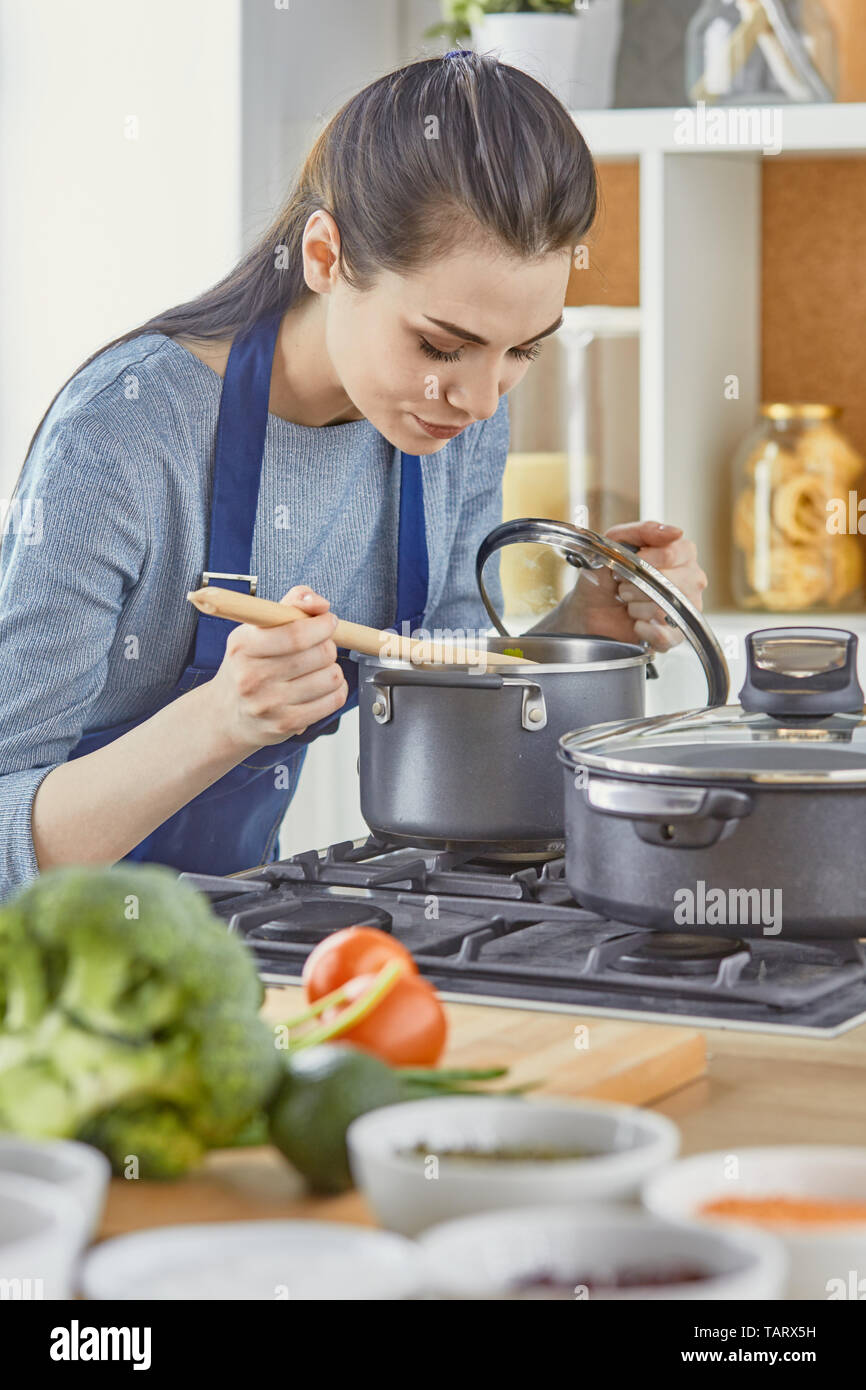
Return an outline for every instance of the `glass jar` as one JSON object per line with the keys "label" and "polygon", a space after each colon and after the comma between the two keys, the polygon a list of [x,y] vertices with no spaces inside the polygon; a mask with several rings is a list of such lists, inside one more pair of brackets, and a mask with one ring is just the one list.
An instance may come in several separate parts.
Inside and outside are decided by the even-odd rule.
{"label": "glass jar", "polygon": [[762,405],[760,423],[747,435],[736,454],[733,465],[732,558],[732,586],[735,601],[740,608],[782,612],[849,610],[863,606],[864,537],[859,530],[858,486],[865,466],[862,458],[847,441],[836,422],[842,410],[827,404],[775,404]]}
{"label": "glass jar", "polygon": [[730,0],[703,0],[686,31],[686,90],[692,102],[743,104],[832,101],[839,85],[834,29],[820,0]]}

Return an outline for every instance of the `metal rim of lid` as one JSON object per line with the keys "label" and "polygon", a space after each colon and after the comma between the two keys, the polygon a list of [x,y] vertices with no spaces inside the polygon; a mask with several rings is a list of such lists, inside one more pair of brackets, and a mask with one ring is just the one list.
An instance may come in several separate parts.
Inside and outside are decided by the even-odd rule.
{"label": "metal rim of lid", "polygon": [[590,556],[595,562],[591,568],[601,565],[611,569],[622,580],[633,583],[648,597],[658,604],[681,632],[697,655],[705,674],[708,688],[708,706],[724,705],[729,692],[729,672],[720,644],[700,613],[681,591],[662,574],[620,543],[569,523],[541,518],[520,518],[503,523],[488,534],[480,545],[476,559],[476,580],[481,597],[491,621],[500,635],[510,637],[492,603],[483,580],[483,569],[490,556],[507,545],[518,543],[546,544],[565,557],[573,555],[584,560]]}
{"label": "metal rim of lid", "polygon": [[[652,660],[652,652],[642,652],[638,655],[575,663],[542,663],[529,660],[524,663],[517,662],[506,666],[489,667],[491,673],[505,676],[509,674],[530,676],[534,673],[547,675],[601,672],[644,666]],[[442,670],[440,665],[415,664],[402,658],[390,657],[381,658],[352,651],[349,657],[363,667],[377,666],[386,669]],[[477,668],[461,663],[449,663],[448,669],[461,672],[468,672]],[[564,636],[568,634],[550,634],[551,637]]]}
{"label": "metal rim of lid", "polygon": [[[616,749],[611,753],[592,751],[608,743],[614,744],[620,741],[630,747],[638,747],[642,737],[679,727],[686,731],[689,720],[697,724],[718,714],[718,725],[736,725],[743,712],[740,706],[725,706],[708,713],[705,708],[679,714],[655,716],[640,720],[616,721],[566,733],[559,738],[560,761],[569,766],[628,779],[670,783],[747,783],[785,787],[808,786],[814,788],[866,785],[866,768],[853,769],[835,768],[817,771],[774,771],[727,767],[719,768],[695,766],[617,758]],[[850,720],[852,727],[866,727],[866,718],[834,714],[831,718],[839,723]],[[767,716],[746,714],[746,719],[758,724]]]}

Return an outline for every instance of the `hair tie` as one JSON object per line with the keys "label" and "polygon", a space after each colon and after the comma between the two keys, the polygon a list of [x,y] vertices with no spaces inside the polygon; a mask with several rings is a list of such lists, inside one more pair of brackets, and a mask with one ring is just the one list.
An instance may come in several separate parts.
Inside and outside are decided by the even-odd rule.
{"label": "hair tie", "polygon": [[474,54],[474,50],[460,49],[462,50],[452,50],[445,54],[444,57],[446,59],[459,56],[470,55]]}

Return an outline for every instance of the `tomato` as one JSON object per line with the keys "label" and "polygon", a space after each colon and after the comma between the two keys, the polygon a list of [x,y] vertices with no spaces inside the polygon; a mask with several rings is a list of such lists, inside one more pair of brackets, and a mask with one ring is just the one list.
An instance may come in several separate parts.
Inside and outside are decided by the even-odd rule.
{"label": "tomato", "polygon": [[386,964],[395,959],[401,961],[407,973],[417,975],[417,968],[410,951],[392,936],[376,928],[359,926],[342,929],[328,936],[315,947],[304,965],[302,980],[308,1002],[313,1003],[357,976],[375,974]]}
{"label": "tomato", "polygon": [[[339,1035],[336,1041],[350,1043],[372,1053],[392,1066],[434,1066],[444,1050],[447,1033],[447,1022],[444,1009],[433,987],[417,973],[404,973],[393,987],[368,1015],[351,1029]],[[369,973],[354,977],[345,984],[345,1002],[328,1009],[322,1015],[322,1024],[336,1021],[346,1006],[353,1003],[375,983],[375,975]]]}

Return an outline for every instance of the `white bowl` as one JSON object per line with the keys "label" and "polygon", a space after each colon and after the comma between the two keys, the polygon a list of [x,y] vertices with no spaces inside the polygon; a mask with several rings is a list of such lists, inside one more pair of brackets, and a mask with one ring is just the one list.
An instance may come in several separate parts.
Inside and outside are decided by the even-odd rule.
{"label": "white bowl", "polygon": [[84,1213],[87,1237],[94,1235],[101,1219],[110,1172],[110,1164],[103,1154],[91,1146],[72,1140],[33,1140],[0,1134],[0,1173],[13,1172],[51,1183],[68,1191],[80,1204]]}
{"label": "white bowl", "polygon": [[[785,1256],[780,1244],[762,1233],[661,1221],[636,1208],[603,1206],[592,1207],[541,1207],[484,1214],[435,1226],[422,1237],[419,1244],[427,1259],[430,1290],[448,1297],[525,1300],[538,1299],[604,1301],[778,1299],[785,1279]],[[707,1278],[621,1287],[593,1287],[593,1283],[626,1271],[705,1271]],[[553,1282],[533,1284],[536,1275]]]}
{"label": "white bowl", "polygon": [[74,1295],[74,1267],[86,1240],[85,1220],[80,1203],[73,1195],[52,1183],[15,1173],[2,1172],[0,1176],[0,1280],[2,1284],[1,1299],[67,1299]]}
{"label": "white bowl", "polygon": [[423,1260],[416,1246],[400,1237],[372,1229],[335,1222],[266,1220],[197,1224],[157,1228],[105,1241],[87,1254],[82,1269],[81,1290],[88,1299],[155,1300],[389,1300],[414,1297],[425,1292]]}
{"label": "white bowl", "polygon": [[[724,1197],[777,1196],[866,1201],[866,1148],[818,1146],[778,1147],[734,1149],[691,1156],[650,1177],[643,1190],[643,1200],[648,1209],[662,1217],[689,1218],[711,1224],[715,1230],[735,1224],[728,1219],[703,1215],[697,1209],[707,1201]],[[760,1222],[760,1227],[781,1241],[788,1251],[790,1266],[786,1297],[796,1299],[833,1299],[862,1297],[866,1290],[866,1223],[844,1226],[839,1222],[818,1226],[768,1226]],[[745,1222],[749,1229],[758,1229],[759,1223]]]}
{"label": "white bowl", "polygon": [[[615,1104],[491,1097],[448,1096],[383,1107],[357,1118],[347,1129],[347,1142],[352,1174],[384,1227],[412,1236],[440,1221],[485,1210],[622,1198],[635,1194],[646,1176],[677,1153],[680,1133],[671,1121],[653,1112]],[[593,1157],[559,1160],[499,1161],[437,1159],[437,1151],[462,1146],[494,1148],[500,1145],[588,1150]],[[426,1157],[408,1156],[402,1151],[424,1144]]]}

